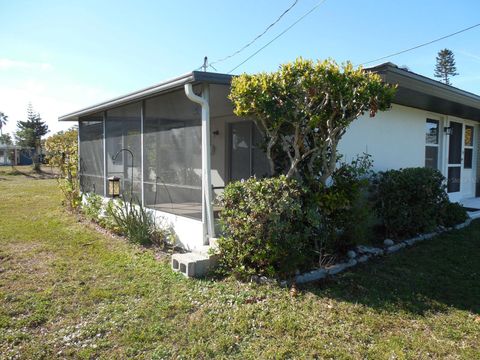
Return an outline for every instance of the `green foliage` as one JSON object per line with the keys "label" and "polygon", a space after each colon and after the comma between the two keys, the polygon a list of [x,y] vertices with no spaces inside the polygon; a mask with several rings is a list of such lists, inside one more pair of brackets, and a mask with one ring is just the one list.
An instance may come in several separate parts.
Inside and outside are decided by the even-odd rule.
{"label": "green foliage", "polygon": [[[0,135],[3,135],[3,127],[7,124],[8,120],[8,116],[4,114],[4,113],[0,111]],[[1,144],[1,140],[0,142]]]}
{"label": "green foliage", "polygon": [[13,141],[10,135],[11,134],[5,133],[7,134],[1,134],[0,137],[0,144],[11,145],[13,145]]}
{"label": "green foliage", "polygon": [[85,199],[81,206],[82,212],[87,219],[94,222],[99,223],[102,217],[103,209],[103,201],[102,197],[96,194],[91,193],[85,195],[84,198]]}
{"label": "green foliage", "polygon": [[116,200],[109,203],[105,210],[105,222],[108,226],[114,224],[112,228],[127,238],[130,242],[142,245],[149,245],[164,246],[172,242],[172,234],[170,229],[162,224],[162,226],[157,226],[152,212],[148,211],[143,205],[135,204],[135,202]]}
{"label": "green foliage", "polygon": [[452,227],[458,224],[462,223],[466,221],[468,217],[467,212],[461,204],[457,203],[453,203],[446,201],[442,206],[440,214],[441,214],[440,218],[440,222],[442,226],[448,227]]}
{"label": "green foliage", "polygon": [[35,170],[40,170],[40,158],[42,146],[41,138],[49,132],[46,122],[42,121],[40,114],[34,111],[32,105],[29,103],[27,110],[27,121],[18,121],[17,126],[18,130],[15,134],[17,144],[24,148],[36,149],[32,158]]}
{"label": "green foliage", "polygon": [[311,266],[313,253],[310,241],[310,227],[305,225],[303,200],[305,193],[296,181],[282,176],[276,178],[262,179],[251,178],[241,182],[233,182],[228,184],[222,197],[222,204],[224,208],[219,216],[224,232],[218,243],[221,268],[242,278],[252,274],[283,277],[291,276],[298,269],[302,270]]}
{"label": "green foliage", "polygon": [[433,230],[442,223],[442,210],[449,201],[445,189],[445,177],[437,170],[426,168],[407,168],[398,170],[391,170],[378,174],[375,184],[376,209],[384,224],[387,236],[398,237],[409,236]]}
{"label": "green foliage", "polygon": [[450,50],[445,48],[445,49],[439,51],[436,60],[436,64],[434,73],[434,77],[441,78],[444,83],[451,86],[450,77],[458,75],[455,62],[454,53]]}
{"label": "green foliage", "polygon": [[57,179],[60,188],[64,196],[67,206],[75,211],[81,204],[81,199],[78,176],[78,130],[74,128],[69,130],[58,132],[47,139],[45,143],[45,147],[47,155],[46,158],[49,164],[54,167],[59,169],[60,175]]}
{"label": "green foliage", "polygon": [[102,227],[117,234],[121,234],[121,231],[115,220],[115,219],[112,214],[115,210],[118,205],[115,200],[109,200],[104,206],[102,216],[99,217],[98,222]]}
{"label": "green foliage", "polygon": [[[354,159],[349,163],[343,162],[339,164],[332,176],[332,185],[320,193],[320,207],[326,224],[328,238],[326,245],[326,250],[335,253],[343,253],[356,245],[368,242],[372,235],[371,233],[374,221],[374,213],[371,202],[368,196],[368,191],[370,184],[370,180],[373,173],[371,156],[366,153]],[[329,201],[322,200],[326,198],[331,200]]]}
{"label": "green foliage", "polygon": [[337,160],[337,146],[346,129],[353,121],[366,112],[373,117],[377,112],[388,109],[396,91],[395,87],[384,83],[379,75],[356,68],[349,62],[340,66],[332,60],[314,62],[298,58],[295,62],[282,65],[277,72],[250,75],[244,74],[233,78],[230,98],[233,102],[235,115],[253,119],[264,136],[267,156],[270,160],[272,173],[284,173],[289,177],[296,176],[301,179],[306,176],[317,177],[324,186],[335,169]]}

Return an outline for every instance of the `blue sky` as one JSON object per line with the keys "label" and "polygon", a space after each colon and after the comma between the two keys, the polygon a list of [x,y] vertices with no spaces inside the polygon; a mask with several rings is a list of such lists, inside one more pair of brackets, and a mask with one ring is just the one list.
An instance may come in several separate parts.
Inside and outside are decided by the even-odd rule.
{"label": "blue sky", "polygon": [[[25,117],[27,103],[31,101],[54,132],[69,126],[57,122],[58,116],[118,95],[139,89],[188,72],[200,66],[205,55],[212,61],[230,54],[251,40],[293,3],[293,0],[247,0],[238,1],[215,0],[137,1],[86,0],[78,1],[42,0],[0,0],[0,109],[10,117],[7,132],[15,131],[15,122]],[[348,60],[358,64],[434,39],[480,22],[480,2],[472,0],[457,1],[435,0],[398,1],[376,0],[327,0],[324,4],[272,44],[235,72],[254,72],[275,70],[280,63],[290,61],[299,56],[316,59],[330,57],[340,62]],[[401,65],[406,65],[413,71],[432,78],[437,51],[446,47],[455,53],[459,75],[453,79],[453,85],[480,95],[480,27],[470,31],[423,48],[386,60]],[[227,72],[283,30],[316,4],[320,0],[299,0],[297,5],[259,41],[239,55],[216,66],[218,72]]]}

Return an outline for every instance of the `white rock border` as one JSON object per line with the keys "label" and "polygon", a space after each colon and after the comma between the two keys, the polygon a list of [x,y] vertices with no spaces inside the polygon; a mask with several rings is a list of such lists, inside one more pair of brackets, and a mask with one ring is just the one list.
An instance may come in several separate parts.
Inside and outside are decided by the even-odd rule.
{"label": "white rock border", "polygon": [[[398,251],[408,246],[412,246],[418,242],[430,239],[440,234],[448,231],[461,229],[470,225],[473,219],[469,217],[464,223],[458,224],[450,228],[441,228],[435,232],[420,235],[411,239],[403,240],[397,243],[392,244],[392,240],[386,239],[384,248],[379,248],[360,245],[355,248],[355,251],[351,250],[348,254],[349,261],[345,263],[338,263],[326,268],[320,268],[301,274],[295,275],[295,284],[303,284],[323,279],[327,277],[336,275],[358,264],[367,262],[370,258],[390,254]],[[281,285],[287,285],[284,281]]]}

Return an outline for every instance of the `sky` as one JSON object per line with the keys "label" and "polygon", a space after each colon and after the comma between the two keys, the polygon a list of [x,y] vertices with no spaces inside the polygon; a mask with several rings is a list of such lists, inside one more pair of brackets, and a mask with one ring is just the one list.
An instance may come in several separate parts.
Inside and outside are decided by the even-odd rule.
{"label": "sky", "polygon": [[[204,56],[211,62],[231,54],[252,40],[292,4],[295,0],[206,0],[202,1],[186,0],[165,1],[161,0],[80,0],[0,0],[0,110],[10,118],[4,131],[14,133],[17,120],[25,120],[27,104],[31,103],[47,123],[52,133],[70,127],[73,123],[59,123],[58,116],[146,87],[197,69],[202,65]],[[357,65],[444,36],[480,22],[480,0],[459,0],[454,2],[445,0],[326,0],[323,4],[283,35],[239,68],[233,73],[275,71],[279,64],[291,61],[300,56],[313,59],[331,58],[339,62],[350,60]],[[389,61],[431,78],[439,49],[448,48],[454,52],[459,75],[452,80],[454,86],[480,95],[480,26],[469,31],[413,51],[377,63]],[[259,40],[238,55],[215,65],[218,72],[228,72],[284,30],[317,4],[320,0],[298,0],[297,4]]]}

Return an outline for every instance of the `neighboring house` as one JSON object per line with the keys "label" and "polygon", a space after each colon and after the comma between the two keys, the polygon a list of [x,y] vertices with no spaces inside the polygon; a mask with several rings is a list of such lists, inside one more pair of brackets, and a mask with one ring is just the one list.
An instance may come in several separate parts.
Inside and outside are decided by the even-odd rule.
{"label": "neighboring house", "polygon": [[[80,177],[82,191],[107,196],[107,178],[114,176],[121,178],[121,190],[125,195],[132,189],[139,201],[170,221],[176,232],[179,242],[187,249],[198,248],[209,243],[209,239],[216,236],[214,216],[217,209],[211,201],[229,181],[248,177],[254,174],[258,176],[268,175],[268,167],[265,155],[258,145],[260,138],[253,122],[235,117],[231,103],[227,98],[230,88],[231,75],[195,71],[178,78],[60,117],[59,121],[74,121],[79,123]],[[391,110],[378,113],[376,117],[370,119],[367,114],[353,123],[340,143],[340,152],[344,154],[346,160],[365,152],[373,156],[375,168],[380,170],[416,166],[426,166],[439,169],[448,179],[448,192],[453,201],[477,197],[477,169],[480,111],[480,97],[386,63],[369,70],[377,72],[388,82],[398,84],[398,91]],[[128,152],[122,152],[113,160],[116,153],[125,147],[133,153],[133,160]]]}
{"label": "neighboring house", "polygon": [[31,155],[31,150],[25,149],[15,145],[0,144],[0,166],[5,166],[7,165],[11,166],[20,165],[28,165],[32,164]]}

